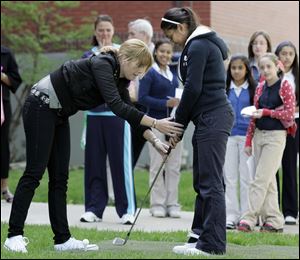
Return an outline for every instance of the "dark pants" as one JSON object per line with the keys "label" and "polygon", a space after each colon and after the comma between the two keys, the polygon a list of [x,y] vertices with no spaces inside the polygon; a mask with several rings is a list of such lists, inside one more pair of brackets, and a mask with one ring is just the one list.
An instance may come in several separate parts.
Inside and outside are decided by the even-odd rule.
{"label": "dark pants", "polygon": [[[298,196],[297,173],[297,162],[299,147],[299,119],[296,119],[297,125],[298,126],[295,138],[290,135],[288,135],[286,140],[286,144],[282,160],[282,210],[284,217],[289,216],[293,216],[291,217],[297,218],[298,212]],[[279,205],[280,203],[280,184],[278,171],[276,175],[278,189]]]}
{"label": "dark pants", "polygon": [[8,178],[9,172],[10,155],[9,142],[9,130],[11,118],[11,111],[10,102],[6,101],[3,101],[3,107],[5,119],[2,125],[1,126],[1,179],[4,179]]}
{"label": "dark pants", "polygon": [[8,237],[19,235],[23,235],[24,223],[28,213],[28,210],[36,189],[39,185],[42,177],[47,167],[49,175],[48,196],[49,215],[52,229],[55,235],[54,238],[55,244],[63,243],[71,237],[68,225],[67,216],[66,197],[67,193],[68,171],[70,155],[70,133],[69,122],[67,118],[62,118],[57,115],[57,110],[51,109],[35,96],[30,95],[25,102],[23,110],[23,118],[26,140],[26,169],[17,186],[13,201],[9,223],[9,232]]}
{"label": "dark pants", "polygon": [[226,251],[226,219],[225,196],[225,191],[223,175],[223,168],[225,159],[226,145],[233,123],[234,115],[230,104],[217,109],[200,115],[194,122],[196,127],[193,137],[194,158],[193,159],[193,183],[194,189],[197,194],[195,204],[195,209],[192,230],[200,236],[195,247],[209,253],[218,254],[224,254]]}
{"label": "dark pants", "polygon": [[119,217],[127,213],[134,215],[136,209],[135,204],[134,184],[133,180],[131,160],[131,147],[130,130],[125,124],[126,121],[116,116],[93,116],[87,115],[87,124],[85,156],[85,211],[91,211],[101,219],[108,201],[107,175],[106,166],[106,159],[108,154],[115,198],[115,206]]}

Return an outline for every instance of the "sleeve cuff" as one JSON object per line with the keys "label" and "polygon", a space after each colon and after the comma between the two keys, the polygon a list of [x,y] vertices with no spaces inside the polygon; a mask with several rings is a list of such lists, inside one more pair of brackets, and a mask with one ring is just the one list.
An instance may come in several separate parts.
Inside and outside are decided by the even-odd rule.
{"label": "sleeve cuff", "polygon": [[270,118],[271,114],[271,110],[269,109],[265,109],[264,107],[262,115],[265,116],[269,116]]}

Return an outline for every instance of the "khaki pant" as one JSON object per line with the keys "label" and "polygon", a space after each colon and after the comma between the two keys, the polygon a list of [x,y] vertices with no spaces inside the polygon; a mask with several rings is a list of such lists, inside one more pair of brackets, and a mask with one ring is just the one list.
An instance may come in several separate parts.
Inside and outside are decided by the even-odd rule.
{"label": "khaki pant", "polygon": [[278,229],[283,227],[284,221],[283,215],[280,211],[278,203],[278,194],[276,180],[276,173],[280,166],[286,141],[286,130],[278,130],[268,131],[256,129],[253,140],[253,150],[255,158],[256,170],[254,181],[250,184],[249,193],[249,210],[241,217],[253,228],[255,225],[257,220],[257,216],[261,215],[265,223],[271,224],[274,228]]}
{"label": "khaki pant", "polygon": [[[176,148],[172,150],[166,162],[164,167],[158,177],[151,191],[150,202],[151,207],[160,206],[166,208],[170,206],[179,206],[178,201],[178,189],[180,177],[181,158],[182,150],[182,141],[177,144]],[[149,142],[150,164],[150,176],[149,181],[151,185],[156,175],[163,160],[163,158]],[[165,136],[155,129],[151,129],[155,134],[161,141],[165,140]],[[163,175],[163,171],[165,171],[165,175]]]}

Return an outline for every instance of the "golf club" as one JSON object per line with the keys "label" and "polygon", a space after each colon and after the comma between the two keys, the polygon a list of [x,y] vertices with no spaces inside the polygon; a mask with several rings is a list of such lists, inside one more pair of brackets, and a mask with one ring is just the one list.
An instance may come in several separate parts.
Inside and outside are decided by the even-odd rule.
{"label": "golf club", "polygon": [[170,145],[167,154],[162,162],[158,171],[149,189],[142,202],[139,210],[131,227],[125,239],[123,239],[119,237],[114,238],[113,243],[113,245],[116,245],[121,246],[126,244],[128,240],[132,230],[141,211],[143,207],[144,203],[146,200],[153,187],[155,182],[163,167],[172,149]]}

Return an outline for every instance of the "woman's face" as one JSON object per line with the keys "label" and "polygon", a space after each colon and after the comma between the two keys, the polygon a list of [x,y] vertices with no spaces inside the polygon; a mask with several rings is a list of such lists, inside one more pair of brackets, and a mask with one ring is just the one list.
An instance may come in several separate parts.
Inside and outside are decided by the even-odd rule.
{"label": "woman's face", "polygon": [[258,58],[265,54],[267,51],[268,46],[266,38],[262,35],[258,35],[254,40],[252,44],[252,49],[255,57]]}
{"label": "woman's face", "polygon": [[137,77],[140,78],[144,75],[146,71],[146,67],[139,67],[137,61],[133,61],[123,60],[125,61],[121,62],[121,74],[120,72],[121,77],[124,77],[129,80],[133,80],[137,78]]}
{"label": "woman's face", "polygon": [[163,30],[166,37],[170,39],[173,43],[178,44],[182,46],[184,46],[185,43],[188,37],[188,32],[187,25],[185,24],[179,24],[176,29]]}
{"label": "woman's face", "polygon": [[114,32],[114,30],[113,26],[110,22],[106,21],[102,21],[97,24],[94,34],[96,38],[99,45],[99,46],[103,46],[112,45],[112,40]]}
{"label": "woman's face", "polygon": [[241,84],[245,81],[245,78],[247,71],[246,67],[244,63],[241,59],[238,59],[231,62],[230,70],[232,78],[233,78],[234,82]]}
{"label": "woman's face", "polygon": [[168,43],[164,43],[160,45],[155,52],[155,55],[157,60],[160,65],[164,67],[168,65],[171,60],[173,51],[172,45]]}
{"label": "woman's face", "polygon": [[279,53],[279,59],[283,64],[286,72],[288,72],[290,70],[295,58],[295,52],[293,48],[289,46],[284,46]]}

